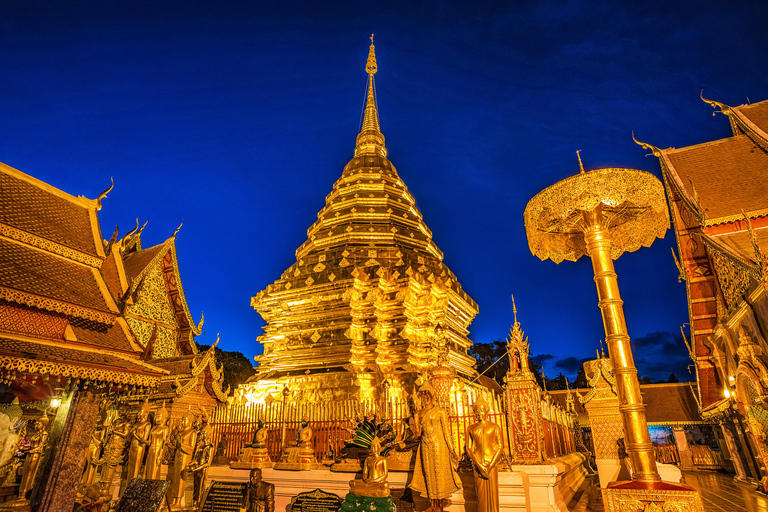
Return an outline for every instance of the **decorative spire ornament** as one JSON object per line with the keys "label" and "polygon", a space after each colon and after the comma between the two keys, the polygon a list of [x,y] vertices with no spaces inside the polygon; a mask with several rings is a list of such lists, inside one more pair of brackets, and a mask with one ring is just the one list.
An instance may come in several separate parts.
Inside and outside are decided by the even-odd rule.
{"label": "decorative spire ornament", "polygon": [[366,64],[366,72],[368,73],[367,96],[367,100],[361,130],[357,138],[357,142],[355,152],[356,157],[364,155],[378,155],[386,158],[387,152],[385,146],[385,139],[380,130],[375,97],[375,87],[374,76],[377,71],[377,65],[372,33],[368,58]]}

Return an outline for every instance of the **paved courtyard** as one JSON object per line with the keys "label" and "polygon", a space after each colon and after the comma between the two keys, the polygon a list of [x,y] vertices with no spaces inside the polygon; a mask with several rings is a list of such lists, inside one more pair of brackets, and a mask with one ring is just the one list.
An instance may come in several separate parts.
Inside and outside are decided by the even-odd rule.
{"label": "paved courtyard", "polygon": [[[684,471],[685,482],[697,489],[701,494],[705,512],[768,512],[768,496],[758,493],[751,485],[734,482],[732,474],[721,473],[712,471]],[[573,512],[604,512],[604,508],[600,491],[596,486],[596,478],[593,477],[582,493],[577,496],[569,508]]]}
{"label": "paved courtyard", "polygon": [[685,471],[684,475],[686,483],[697,489],[701,494],[704,506],[706,512],[734,512],[738,511],[755,512],[768,512],[768,497],[759,493],[751,485],[734,482],[732,474],[707,471]]}

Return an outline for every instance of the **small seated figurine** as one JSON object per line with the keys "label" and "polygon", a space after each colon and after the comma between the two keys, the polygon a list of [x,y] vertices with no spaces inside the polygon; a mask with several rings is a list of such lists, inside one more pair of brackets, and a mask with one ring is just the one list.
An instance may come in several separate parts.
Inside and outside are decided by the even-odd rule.
{"label": "small seated figurine", "polygon": [[250,480],[247,486],[246,497],[245,501],[246,507],[246,512],[275,512],[275,488],[273,484],[262,481],[262,470],[257,468],[250,471]]}
{"label": "small seated figurine", "polygon": [[388,471],[386,458],[381,455],[381,442],[378,437],[374,437],[370,446],[370,455],[365,459],[363,467],[363,476],[362,480],[351,480],[349,483],[350,489],[350,493],[358,496],[371,497],[385,497],[390,495],[389,485],[387,481]]}
{"label": "small seated figurine", "polygon": [[273,464],[268,453],[266,446],[266,442],[268,434],[268,430],[260,418],[250,444],[244,446],[238,455],[238,459],[230,464],[230,468],[237,469],[271,468]]}
{"label": "small seated figurine", "polygon": [[316,468],[317,464],[317,460],[314,454],[314,450],[312,440],[313,434],[312,429],[309,425],[309,420],[305,415],[301,422],[301,428],[297,431],[296,442],[288,446],[284,447],[279,461],[275,464],[274,468],[278,470],[311,470]]}

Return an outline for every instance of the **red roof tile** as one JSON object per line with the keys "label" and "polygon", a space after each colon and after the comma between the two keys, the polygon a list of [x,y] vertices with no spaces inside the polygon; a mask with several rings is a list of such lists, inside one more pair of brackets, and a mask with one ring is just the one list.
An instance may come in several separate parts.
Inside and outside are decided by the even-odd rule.
{"label": "red roof tile", "polygon": [[737,109],[740,113],[764,132],[768,132],[768,100],[750,105],[739,106]]}
{"label": "red roof tile", "polygon": [[127,254],[124,258],[124,265],[126,277],[129,282],[141,273],[163,249],[167,250],[167,246],[164,243],[151,248]]}
{"label": "red roof tile", "polygon": [[70,318],[70,325],[77,339],[78,343],[92,345],[112,350],[124,352],[134,353],[134,349],[120,325],[116,323],[109,326],[84,319],[78,318]]}
{"label": "red roof tile", "polygon": [[96,255],[96,251],[88,209],[23,179],[11,174],[8,167],[0,164],[0,222],[89,254]]}
{"label": "red roof tile", "polygon": [[692,181],[701,204],[705,211],[707,219],[713,219],[735,215],[740,215],[742,208],[746,213],[768,208],[768,154],[744,134],[730,138],[685,148],[664,150],[673,166],[673,170],[681,179],[683,185],[692,198],[694,194],[688,180]]}
{"label": "red roof tile", "polygon": [[10,241],[0,240],[0,286],[6,287],[100,311],[109,311],[91,268],[80,265]]}

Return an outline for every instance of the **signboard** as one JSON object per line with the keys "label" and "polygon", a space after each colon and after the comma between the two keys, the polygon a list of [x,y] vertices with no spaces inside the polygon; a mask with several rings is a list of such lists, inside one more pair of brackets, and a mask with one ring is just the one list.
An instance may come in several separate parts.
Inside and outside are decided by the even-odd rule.
{"label": "signboard", "polygon": [[135,478],[129,482],[123,495],[118,502],[115,512],[157,512],[161,506],[170,482],[166,480],[159,480]]}
{"label": "signboard", "polygon": [[243,482],[213,481],[199,510],[201,512],[237,512],[241,509],[246,507],[245,501],[246,495],[247,483]]}
{"label": "signboard", "polygon": [[313,491],[301,493],[291,499],[289,512],[339,512],[343,501],[338,495],[325,492],[319,489]]}

